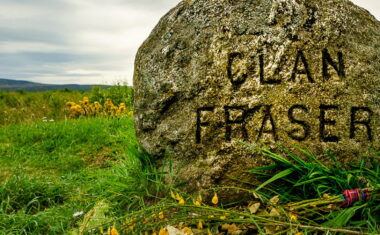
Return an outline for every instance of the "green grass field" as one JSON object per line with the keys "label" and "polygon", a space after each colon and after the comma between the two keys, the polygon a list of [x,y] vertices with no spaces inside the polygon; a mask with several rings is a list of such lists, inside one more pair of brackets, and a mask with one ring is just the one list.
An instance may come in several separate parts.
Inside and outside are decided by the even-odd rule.
{"label": "green grass field", "polygon": [[[72,120],[50,123],[39,123],[10,125],[0,129],[0,179],[2,183],[0,187],[0,234],[62,234],[77,226],[78,218],[73,217],[73,213],[82,211],[86,212],[93,207],[95,203],[103,199],[107,198],[110,204],[114,203],[118,205],[110,214],[110,218],[119,214],[132,200],[123,197],[123,190],[136,186],[137,181],[130,185],[125,181],[123,186],[117,185],[121,179],[126,180],[135,179],[142,171],[142,166],[138,156],[143,156],[139,151],[135,137],[131,116],[117,119],[99,118]],[[121,165],[126,168],[120,169]]]}
{"label": "green grass field", "polygon": [[[250,172],[262,178],[263,184],[245,189],[230,188],[229,190],[245,190],[252,195],[251,200],[225,206],[216,200],[206,201],[197,195],[189,195],[181,191],[174,185],[166,185],[161,177],[172,172],[159,172],[154,165],[154,160],[141,149],[135,136],[132,116],[127,115],[112,117],[84,117],[69,119],[63,105],[67,101],[80,100],[85,94],[93,101],[103,102],[109,96],[118,103],[125,102],[130,110],[132,103],[131,88],[116,87],[106,91],[95,89],[88,93],[73,92],[11,93],[0,93],[0,103],[7,119],[0,119],[0,234],[119,234],[109,229],[113,227],[121,234],[150,234],[161,231],[160,235],[167,234],[165,229],[169,225],[177,231],[191,231],[198,234],[313,234],[317,231],[328,234],[380,234],[380,174],[379,153],[364,157],[359,164],[343,167],[338,163],[326,166],[316,160],[313,155],[304,151],[305,155],[302,159],[284,149],[280,156],[264,148],[251,150],[261,152],[274,161],[272,165],[259,169],[254,169]],[[344,189],[370,188],[372,198],[368,201],[361,201],[348,208],[340,208],[343,200],[339,195]],[[39,117],[48,113],[56,113],[55,122],[43,122]],[[229,188],[222,186],[211,190],[216,193]],[[10,109],[14,109],[13,117],[6,114]],[[57,109],[49,103],[56,99]],[[252,148],[246,144],[242,144],[242,148]],[[252,212],[255,205],[261,207]],[[41,105],[48,108],[40,110]]]}
{"label": "green grass field", "polygon": [[111,99],[116,104],[125,103],[128,108],[131,109],[133,104],[133,88],[126,86],[117,85],[107,89],[103,89],[99,87],[95,87],[90,91],[78,91],[64,90],[40,92],[27,92],[23,91],[15,92],[4,92],[0,91],[0,127],[11,124],[29,123],[43,120],[44,119],[57,121],[67,119],[68,113],[64,103],[71,101],[76,102],[81,101],[85,97],[90,97],[91,102],[97,101],[103,104],[107,97]]}
{"label": "green grass field", "polygon": [[[68,119],[68,111],[65,107],[65,102],[70,101],[78,102],[85,96],[91,97],[93,101],[103,102],[110,97],[117,102],[125,102],[130,108],[132,103],[130,89],[126,87],[116,86],[108,90],[94,89],[90,92],[65,91],[28,93],[24,92],[0,92],[0,183],[0,234],[68,234],[78,227],[84,215],[72,216],[77,212],[85,213],[92,209],[97,202],[107,199],[108,206],[114,206],[112,211],[108,212],[103,222],[117,218],[128,207],[133,207],[137,200],[128,197],[128,193],[134,192],[143,186],[145,167],[147,161],[146,156],[139,147],[135,137],[132,117],[124,116],[113,118],[108,117]],[[54,121],[43,122],[43,116]]]}

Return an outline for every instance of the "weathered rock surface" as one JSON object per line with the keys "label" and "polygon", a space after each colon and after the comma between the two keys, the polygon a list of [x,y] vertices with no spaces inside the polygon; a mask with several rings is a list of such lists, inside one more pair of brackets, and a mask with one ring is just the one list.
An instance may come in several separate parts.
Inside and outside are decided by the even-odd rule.
{"label": "weathered rock surface", "polygon": [[144,148],[150,153],[162,157],[166,151],[171,158],[179,181],[188,181],[187,190],[192,190],[210,187],[216,184],[229,184],[228,176],[241,177],[241,172],[268,163],[267,159],[243,146],[239,141],[244,141],[256,146],[262,143],[278,143],[290,149],[293,144],[307,148],[324,160],[324,152],[330,151],[345,163],[353,161],[370,149],[379,151],[380,123],[380,23],[366,11],[345,0],[185,0],[165,15],[139,50],[136,58],[134,79],[135,95],[135,115],[136,133]]}

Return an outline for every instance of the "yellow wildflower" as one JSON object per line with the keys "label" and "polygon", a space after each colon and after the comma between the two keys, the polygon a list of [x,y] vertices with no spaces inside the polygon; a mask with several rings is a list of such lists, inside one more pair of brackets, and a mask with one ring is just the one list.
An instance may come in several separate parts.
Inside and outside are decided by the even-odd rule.
{"label": "yellow wildflower", "polygon": [[293,213],[289,213],[290,221],[297,221],[297,215]]}
{"label": "yellow wildflower", "polygon": [[171,191],[170,192],[171,198],[175,199],[176,200],[177,199],[175,194]]}
{"label": "yellow wildflower", "polygon": [[114,106],[110,98],[107,98],[104,104],[104,109],[105,107],[106,111],[110,111],[113,106]]}
{"label": "yellow wildflower", "polygon": [[93,106],[93,110],[94,114],[98,115],[99,114],[102,112],[102,106],[99,102],[95,101]]}
{"label": "yellow wildflower", "polygon": [[88,97],[84,97],[82,103],[83,101],[83,105],[87,106],[89,103],[89,98]]}
{"label": "yellow wildflower", "polygon": [[69,108],[77,104],[74,102],[66,102],[65,105],[69,107]]}
{"label": "yellow wildflower", "polygon": [[196,206],[201,206],[201,203],[199,201],[195,201],[194,204]]}
{"label": "yellow wildflower", "polygon": [[187,234],[192,234],[192,232],[190,228],[188,227],[184,227],[183,230],[184,233]]}
{"label": "yellow wildflower", "polygon": [[111,235],[119,235],[119,234],[115,226],[116,225],[114,225],[111,230]]}
{"label": "yellow wildflower", "polygon": [[87,115],[94,115],[95,113],[95,109],[93,105],[91,104],[86,106],[85,107],[85,111]]}
{"label": "yellow wildflower", "polygon": [[129,226],[128,225],[127,231],[130,231],[134,229],[136,225],[137,224],[133,224]]}
{"label": "yellow wildflower", "polygon": [[117,114],[118,108],[117,106],[112,105],[110,110],[110,114],[113,116],[115,116]]}
{"label": "yellow wildflower", "polygon": [[94,104],[95,109],[101,111],[102,107],[102,105],[97,101],[95,101]]}
{"label": "yellow wildflower", "polygon": [[169,235],[168,231],[165,229],[161,228],[159,232],[159,235]]}
{"label": "yellow wildflower", "polygon": [[157,235],[157,233],[155,232],[153,232],[152,235]]}
{"label": "yellow wildflower", "polygon": [[182,205],[186,203],[185,202],[183,198],[181,197],[178,203]]}
{"label": "yellow wildflower", "polygon": [[111,235],[111,230],[112,229],[108,228],[107,233],[107,235]]}
{"label": "yellow wildflower", "polygon": [[185,204],[185,201],[182,196],[180,196],[177,192],[176,196],[176,200],[177,199],[179,204]]}
{"label": "yellow wildflower", "polygon": [[126,112],[126,108],[125,103],[120,103],[117,113],[119,115],[121,115],[125,113]]}
{"label": "yellow wildflower", "polygon": [[164,219],[164,213],[163,212],[159,212],[158,216],[160,219]]}
{"label": "yellow wildflower", "polygon": [[217,194],[215,193],[212,199],[212,203],[216,205],[217,203],[218,205],[219,200]]}
{"label": "yellow wildflower", "polygon": [[225,216],[220,216],[221,221],[222,220],[226,220],[228,218]]}
{"label": "yellow wildflower", "polygon": [[197,228],[199,229],[203,229],[203,222],[204,221],[200,220],[198,222]]}
{"label": "yellow wildflower", "polygon": [[85,111],[84,110],[80,105],[76,104],[70,107],[70,112],[69,116],[72,117],[77,117],[81,115],[84,115]]}

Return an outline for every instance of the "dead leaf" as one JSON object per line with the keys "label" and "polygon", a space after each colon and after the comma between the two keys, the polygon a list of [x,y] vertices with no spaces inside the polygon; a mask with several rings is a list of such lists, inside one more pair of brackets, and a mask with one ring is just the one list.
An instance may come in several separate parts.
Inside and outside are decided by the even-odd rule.
{"label": "dead leaf", "polygon": [[228,224],[223,224],[221,227],[222,230],[228,230],[228,229],[230,225]]}
{"label": "dead leaf", "polygon": [[278,196],[274,196],[274,197],[270,199],[270,203],[276,205],[279,201],[279,196],[277,195]]}
{"label": "dead leaf", "polygon": [[169,225],[164,228],[167,230],[167,231],[169,235],[184,235],[186,234],[182,231],[172,226]]}
{"label": "dead leaf", "polygon": [[267,210],[261,210],[256,214],[259,215],[264,216],[268,216],[269,214]]}
{"label": "dead leaf", "polygon": [[259,203],[255,203],[251,205],[248,207],[248,208],[251,214],[255,214],[258,210],[259,209],[261,204]]}
{"label": "dead leaf", "polygon": [[257,199],[258,199],[262,202],[264,202],[264,199],[262,198],[263,197],[256,193],[253,193],[253,196]]}
{"label": "dead leaf", "polygon": [[274,227],[272,226],[265,226],[264,229],[266,234],[275,234]]}
{"label": "dead leaf", "polygon": [[242,230],[239,229],[236,225],[237,224],[223,224],[221,228],[223,229],[221,230],[227,230],[227,234],[232,235],[237,235],[242,233]]}
{"label": "dead leaf", "polygon": [[280,216],[280,212],[275,208],[271,208],[273,209],[271,210],[269,215],[272,216]]}
{"label": "dead leaf", "polygon": [[292,206],[287,206],[286,209],[291,212],[294,211],[296,211],[296,208]]}

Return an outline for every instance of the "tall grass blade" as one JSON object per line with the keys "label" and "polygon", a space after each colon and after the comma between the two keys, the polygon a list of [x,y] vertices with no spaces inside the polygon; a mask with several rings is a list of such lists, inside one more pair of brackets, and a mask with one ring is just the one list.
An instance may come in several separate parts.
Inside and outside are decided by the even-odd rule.
{"label": "tall grass blade", "polygon": [[313,182],[329,178],[327,176],[323,176],[321,177],[315,178],[308,180],[297,183],[293,186],[297,187],[300,186],[307,184],[313,183]]}
{"label": "tall grass blade", "polygon": [[272,183],[277,180],[285,177],[289,175],[295,171],[296,170],[292,168],[288,168],[290,169],[287,169],[278,173],[274,176],[268,180],[266,181],[256,188],[256,192],[257,191],[261,189],[271,183]]}

